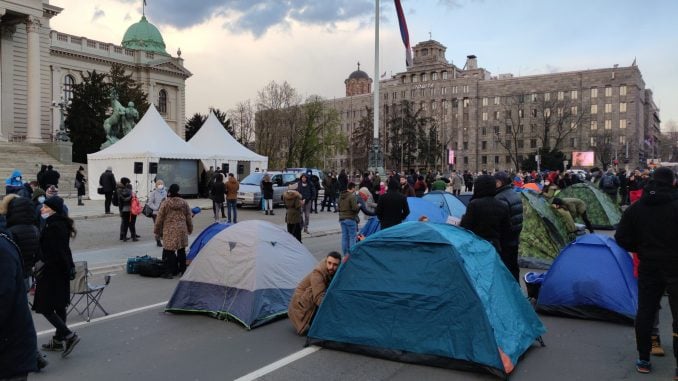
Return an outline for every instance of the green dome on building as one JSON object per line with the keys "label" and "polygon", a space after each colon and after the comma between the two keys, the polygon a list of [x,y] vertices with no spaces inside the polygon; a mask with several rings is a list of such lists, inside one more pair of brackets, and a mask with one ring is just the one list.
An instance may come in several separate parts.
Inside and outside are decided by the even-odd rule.
{"label": "green dome on building", "polygon": [[170,55],[165,50],[165,43],[158,29],[152,24],[148,22],[145,16],[142,16],[141,20],[128,28],[123,37],[122,46],[128,49],[139,50],[166,55]]}

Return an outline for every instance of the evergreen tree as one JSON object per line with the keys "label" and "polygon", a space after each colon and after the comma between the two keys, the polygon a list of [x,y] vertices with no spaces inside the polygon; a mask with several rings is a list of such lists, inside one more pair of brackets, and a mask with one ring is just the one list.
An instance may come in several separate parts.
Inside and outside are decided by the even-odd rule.
{"label": "evergreen tree", "polygon": [[106,113],[110,106],[108,97],[110,86],[106,81],[107,75],[93,71],[82,75],[83,81],[73,86],[73,97],[67,109],[67,115],[65,123],[70,132],[70,136],[73,143],[73,161],[83,163],[87,160],[86,155],[100,150],[100,146],[106,138],[102,123],[106,117]]}

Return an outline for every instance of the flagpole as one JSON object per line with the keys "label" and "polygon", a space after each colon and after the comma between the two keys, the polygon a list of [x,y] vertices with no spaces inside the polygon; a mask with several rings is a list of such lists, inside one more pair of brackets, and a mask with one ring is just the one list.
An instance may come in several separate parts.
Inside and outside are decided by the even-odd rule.
{"label": "flagpole", "polygon": [[375,58],[374,63],[374,74],[373,103],[373,146],[370,152],[372,157],[370,161],[370,167],[375,171],[383,172],[383,165],[380,161],[379,127],[379,116],[380,112],[379,103],[380,85],[379,62],[379,32],[380,4],[380,0],[375,0],[375,37],[374,54]]}

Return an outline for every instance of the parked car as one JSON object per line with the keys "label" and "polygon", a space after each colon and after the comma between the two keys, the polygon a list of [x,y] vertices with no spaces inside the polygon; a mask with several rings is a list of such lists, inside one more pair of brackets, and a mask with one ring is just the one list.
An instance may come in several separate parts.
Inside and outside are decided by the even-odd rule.
{"label": "parked car", "polygon": [[295,173],[291,172],[256,172],[250,174],[240,181],[237,204],[240,206],[246,206],[261,207],[262,201],[262,196],[260,184],[265,174],[271,176],[274,191],[273,200],[274,205],[282,204],[282,195],[289,184],[297,181],[297,177]]}

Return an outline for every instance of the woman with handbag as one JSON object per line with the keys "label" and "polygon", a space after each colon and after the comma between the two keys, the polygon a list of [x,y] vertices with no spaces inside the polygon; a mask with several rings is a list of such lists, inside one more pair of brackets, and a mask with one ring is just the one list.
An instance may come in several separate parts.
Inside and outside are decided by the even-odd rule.
{"label": "woman with handbag", "polygon": [[132,214],[132,199],[134,195],[130,178],[122,177],[120,183],[117,184],[117,189],[116,189],[121,220],[120,233],[120,240],[126,242],[128,241],[127,232],[129,230],[132,241],[136,242],[141,237],[137,235],[135,226],[136,222],[136,214]]}
{"label": "woman with handbag", "polygon": [[[158,179],[155,184],[156,186],[154,190],[150,194],[146,206],[148,206],[152,212],[150,216],[155,224],[158,212],[160,208],[161,203],[166,199],[167,195],[167,191],[165,188],[163,180]],[[156,234],[156,245],[159,247],[163,247],[160,238]],[[144,214],[148,216],[146,211]]]}
{"label": "woman with handbag", "polygon": [[74,187],[77,189],[78,206],[84,206],[84,203],[82,202],[82,198],[85,194],[85,183],[87,182],[84,173],[84,169],[81,165],[75,175]]}
{"label": "woman with handbag", "polygon": [[45,224],[41,232],[39,259],[35,266],[36,288],[33,306],[33,310],[43,315],[56,329],[55,334],[48,344],[42,344],[42,349],[52,351],[62,351],[62,357],[66,357],[80,340],[77,334],[69,329],[66,324],[66,308],[70,301],[70,282],[75,268],[68,240],[76,236],[74,221],[65,214],[63,199],[57,196],[46,199],[41,209],[41,218],[45,220]]}
{"label": "woman with handbag", "polygon": [[160,207],[154,229],[154,233],[162,238],[163,250],[163,258],[167,267],[164,277],[170,279],[174,275],[183,274],[186,269],[186,254],[185,249],[188,245],[188,235],[193,232],[192,215],[189,205],[179,194],[179,185],[173,183],[169,188],[168,197]]}

